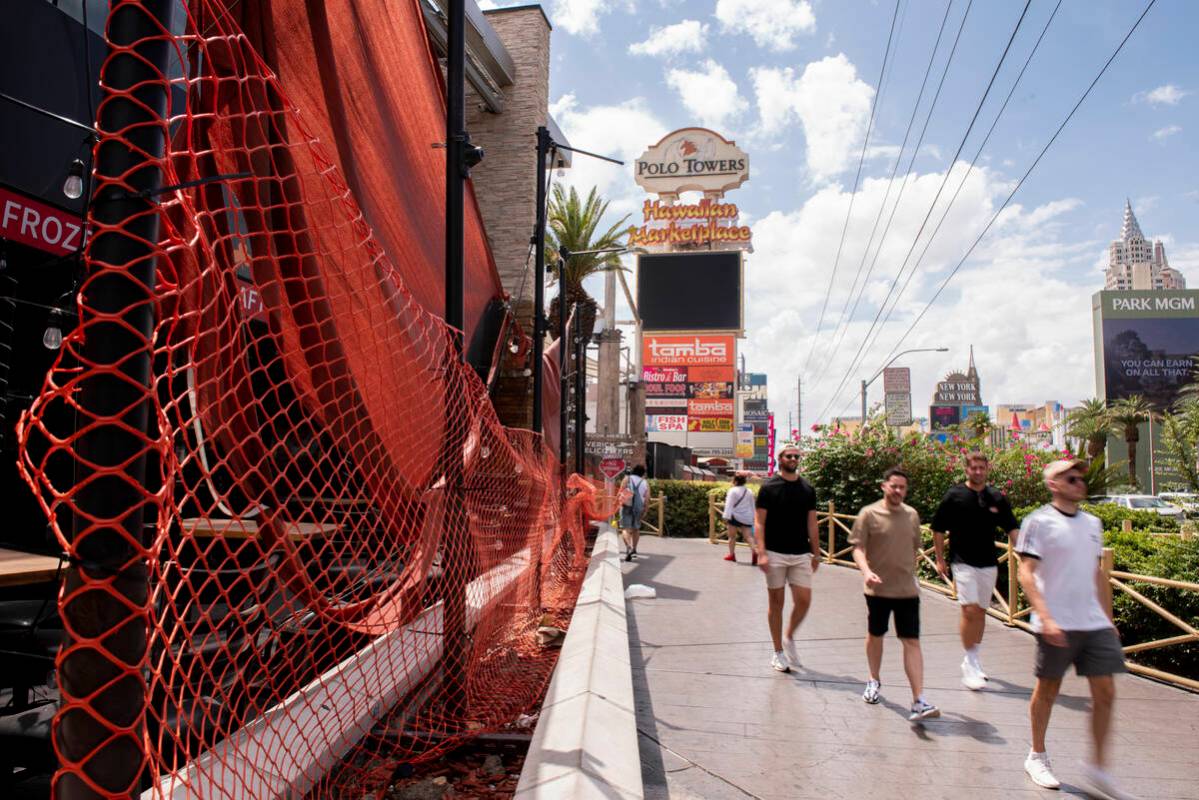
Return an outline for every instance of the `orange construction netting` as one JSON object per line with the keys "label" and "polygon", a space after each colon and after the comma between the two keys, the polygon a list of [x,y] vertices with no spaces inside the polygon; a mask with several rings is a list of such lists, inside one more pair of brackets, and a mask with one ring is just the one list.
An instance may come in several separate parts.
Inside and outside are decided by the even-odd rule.
{"label": "orange construction netting", "polygon": [[[57,660],[60,706],[55,722],[56,784],[104,797],[381,796],[398,765],[431,756],[477,733],[503,729],[537,708],[556,657],[536,636],[541,626],[566,627],[584,570],[587,523],[608,514],[590,483],[574,475],[563,493],[556,460],[537,435],[501,426],[476,371],[455,359],[452,330],[430,310],[437,293],[411,276],[440,272],[439,231],[408,230],[416,216],[444,225],[436,172],[435,128],[408,147],[427,161],[389,179],[412,182],[407,221],[380,238],[360,206],[345,164],[311,128],[224,2],[193,0],[184,19],[154,35],[171,47],[170,67],[156,79],[167,92],[166,153],[149,159],[167,186],[201,182],[154,198],[158,240],[140,242],[157,267],[152,291],[133,281],[125,265],[96,257],[98,239],[136,234],[93,211],[76,327],[20,428],[22,470],[74,566],[58,600],[69,637]],[[124,374],[125,362],[100,362],[89,356],[88,338],[133,333],[119,309],[97,307],[92,297],[105,280],[131,283],[131,306],[153,304],[153,331],[133,347],[152,361],[148,388]],[[140,535],[123,517],[97,517],[79,498],[90,486],[127,484],[126,467],[143,456],[148,466],[134,511],[147,521]],[[131,428],[121,414],[86,406],[86,385],[97,378],[117,378],[150,413],[145,430]],[[425,48],[418,0],[360,2],[352,3]],[[140,451],[114,464],[91,460],[80,441],[108,427],[137,442]],[[429,105],[437,64],[423,49],[420,64],[395,65],[396,82],[412,81],[413,106]],[[129,177],[97,171],[93,198],[133,190]],[[124,616],[82,626],[75,610],[98,599]],[[124,563],[98,563],[94,544],[117,539],[132,553]],[[116,640],[141,626],[148,635],[139,657],[130,661]],[[115,144],[136,147],[134,131],[101,129],[97,151]],[[479,229],[468,227],[468,251],[489,260]],[[129,591],[128,580],[148,571],[148,592]],[[129,45],[110,54],[101,81],[117,59],[134,53]],[[114,8],[138,14],[137,3],[114,0]]]}

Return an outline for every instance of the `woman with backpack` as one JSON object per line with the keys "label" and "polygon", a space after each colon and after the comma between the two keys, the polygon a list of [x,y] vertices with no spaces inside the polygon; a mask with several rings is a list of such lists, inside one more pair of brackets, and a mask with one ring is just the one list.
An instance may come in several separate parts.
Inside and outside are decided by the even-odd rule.
{"label": "woman with backpack", "polygon": [[738,472],[734,477],[734,486],[727,492],[722,516],[726,524],[729,548],[729,553],[723,559],[727,561],[736,562],[735,549],[739,533],[751,548],[751,564],[757,564],[757,554],[754,545],[754,524],[755,502],[754,496],[746,485],[746,475]]}
{"label": "woman with backpack", "polygon": [[620,522],[621,534],[626,546],[626,561],[633,561],[636,556],[642,518],[647,504],[649,493],[649,485],[645,478],[645,466],[638,465],[633,468],[631,473],[624,478],[620,486],[619,495],[621,505]]}

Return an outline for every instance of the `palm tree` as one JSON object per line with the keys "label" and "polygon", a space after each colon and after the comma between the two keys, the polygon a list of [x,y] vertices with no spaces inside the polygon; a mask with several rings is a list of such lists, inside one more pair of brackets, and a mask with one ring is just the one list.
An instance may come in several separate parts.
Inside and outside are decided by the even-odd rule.
{"label": "palm tree", "polygon": [[1104,401],[1093,398],[1085,401],[1083,405],[1069,412],[1067,419],[1067,435],[1085,443],[1088,458],[1093,461],[1104,453],[1108,437],[1114,432],[1114,424]]}
{"label": "palm tree", "polygon": [[1140,395],[1131,395],[1113,403],[1108,412],[1113,423],[1122,433],[1127,446],[1129,479],[1133,486],[1137,485],[1136,473],[1137,457],[1136,451],[1139,440],[1139,425],[1148,419],[1153,412],[1152,406]]}
{"label": "palm tree", "polygon": [[[559,276],[560,264],[559,252],[562,247],[573,253],[623,247],[628,215],[623,217],[601,234],[596,233],[609,205],[608,201],[600,199],[595,187],[583,201],[573,186],[567,192],[561,184],[554,184],[547,214],[545,260],[549,274],[564,281],[567,312],[577,303],[580,309],[580,331],[589,339],[594,329],[597,303],[583,288],[583,281],[590,276],[611,270],[623,269],[617,253],[572,255],[564,264],[563,274]],[[550,309],[550,331],[557,331],[558,300],[555,296]]]}
{"label": "palm tree", "polygon": [[986,436],[993,426],[989,417],[986,413],[979,411],[973,411],[962,423],[962,428],[970,434],[972,438],[978,439],[982,439]]}

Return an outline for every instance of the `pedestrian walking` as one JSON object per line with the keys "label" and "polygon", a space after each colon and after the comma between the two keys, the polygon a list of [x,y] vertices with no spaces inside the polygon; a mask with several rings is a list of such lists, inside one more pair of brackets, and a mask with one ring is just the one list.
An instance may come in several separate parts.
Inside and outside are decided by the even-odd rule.
{"label": "pedestrian walking", "polygon": [[[819,566],[820,554],[819,533],[816,518],[816,494],[812,486],[798,474],[799,448],[790,444],[783,447],[778,457],[778,473],[763,483],[756,499],[756,535],[754,539],[758,565],[765,574],[768,596],[768,624],[774,650],[771,667],[785,673],[801,664],[794,637],[810,606],[812,578]],[[787,585],[792,594],[792,609],[785,634],[781,626]]]}
{"label": "pedestrian walking", "polygon": [[622,538],[626,546],[626,561],[632,562],[636,557],[642,519],[649,497],[649,487],[645,477],[645,467],[637,464],[622,481],[618,493],[621,502],[620,525]]}
{"label": "pedestrian walking", "polygon": [[[1015,543],[1019,527],[1006,496],[986,483],[990,467],[987,455],[976,451],[965,456],[966,481],[948,490],[934,515],[932,522],[937,571],[947,582],[952,576],[961,610],[959,629],[964,655],[960,668],[963,685],[972,690],[981,690],[989,678],[981,665],[980,649],[985,627],[986,610],[990,605],[998,574],[995,541],[997,534],[1006,534],[1010,543]],[[948,565],[945,554],[945,544],[948,535]]]}
{"label": "pedestrian walking", "polygon": [[908,489],[908,474],[896,467],[886,470],[881,486],[884,498],[863,508],[856,518],[849,540],[853,547],[853,557],[863,576],[868,622],[866,653],[870,676],[862,696],[865,702],[875,704],[880,701],[881,671],[884,637],[888,630],[890,617],[894,616],[896,631],[902,645],[904,669],[911,689],[912,703],[908,720],[914,722],[940,716],[940,710],[925,699],[923,692],[923,659],[920,643],[920,596],[915,571],[917,558],[922,546],[919,514],[904,502]]}
{"label": "pedestrian walking", "polygon": [[1030,704],[1032,746],[1024,765],[1028,776],[1040,787],[1055,789],[1061,787],[1047,753],[1045,739],[1051,712],[1067,668],[1072,664],[1078,676],[1087,678],[1092,699],[1091,726],[1093,749],[1091,762],[1084,765],[1084,776],[1092,793],[1103,798],[1127,798],[1107,771],[1107,745],[1115,699],[1114,675],[1125,671],[1124,655],[1112,616],[1102,564],[1102,526],[1098,518],[1079,509],[1079,504],[1086,496],[1085,461],[1076,459],[1053,461],[1042,471],[1053,500],[1028,516],[1020,529],[1017,551],[1021,557],[1018,577],[1032,610],[1031,625],[1037,637],[1035,668],[1036,682]]}
{"label": "pedestrian walking", "polygon": [[728,539],[729,551],[723,560],[736,562],[735,548],[739,534],[751,548],[751,563],[756,565],[758,558],[754,543],[754,530],[755,500],[753,494],[746,485],[747,476],[743,473],[737,473],[733,480],[734,485],[726,494],[722,517],[725,521]]}

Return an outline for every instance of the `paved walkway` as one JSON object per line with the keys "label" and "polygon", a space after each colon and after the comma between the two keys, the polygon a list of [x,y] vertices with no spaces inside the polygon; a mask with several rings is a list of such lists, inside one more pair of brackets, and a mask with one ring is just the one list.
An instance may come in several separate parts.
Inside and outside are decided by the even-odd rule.
{"label": "paved walkway", "polygon": [[[712,546],[706,540],[642,537],[638,562],[623,564],[626,582],[655,586],[657,599],[629,601],[629,634],[646,798],[900,798],[904,800],[1049,798],[1080,792],[1080,762],[1089,748],[1086,682],[1072,676],[1066,680],[1049,730],[1049,749],[1065,791],[1057,796],[1030,784],[1021,765],[1028,748],[1027,703],[1032,684],[1033,638],[988,618],[982,659],[991,677],[989,689],[974,694],[959,684],[960,645],[956,632],[957,606],[932,592],[924,594],[922,623],[928,698],[942,708],[943,717],[915,727],[905,720],[910,697],[902,669],[899,643],[889,634],[883,666],[883,704],[869,707],[860,697],[866,670],[863,646],[865,607],[856,570],[823,565],[815,577],[813,606],[799,636],[803,668],[787,676],[770,670],[764,580],[740,547],[738,565],[721,561],[726,545]],[[1199,696],[1128,675],[1117,682],[1118,700],[1113,739],[1113,772],[1142,798],[1199,798]]]}

